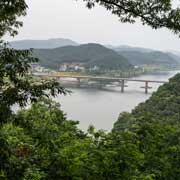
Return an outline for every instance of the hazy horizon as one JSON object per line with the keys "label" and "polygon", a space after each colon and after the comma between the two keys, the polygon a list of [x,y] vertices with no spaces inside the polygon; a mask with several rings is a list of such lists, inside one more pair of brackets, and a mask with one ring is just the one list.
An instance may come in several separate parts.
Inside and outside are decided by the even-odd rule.
{"label": "hazy horizon", "polygon": [[[126,44],[116,45],[108,44],[104,44],[96,42],[90,42],[80,43],[76,41],[72,40],[74,39],[65,38],[61,37],[63,38],[56,37],[58,38],[54,38],[40,39],[16,39],[9,41],[10,43],[13,42],[28,41],[41,41],[52,40],[56,40],[61,39],[70,40],[76,43],[77,43],[78,47],[79,45],[92,44],[99,44],[103,46],[106,46],[108,49],[108,46],[117,47],[124,47],[137,48],[141,48],[154,50],[156,51],[157,49],[152,48],[148,48],[144,47],[136,46]],[[162,50],[160,51],[164,51],[166,50]]]}
{"label": "hazy horizon", "polygon": [[70,39],[76,42],[81,44],[88,43],[99,43],[105,45],[117,45],[115,46],[123,45],[148,48],[160,50],[179,50],[180,38],[172,33],[166,29],[156,30],[152,30],[150,27],[144,26],[139,22],[132,24],[125,24],[121,23],[115,15],[113,15],[102,7],[97,6],[95,9],[90,10],[85,7],[85,3],[80,0],[77,1],[73,0],[53,0],[53,2],[49,0],[26,0],[29,7],[26,17],[22,18],[24,25],[19,31],[19,35],[12,39],[7,36],[4,38],[11,41],[20,40],[44,40],[48,39],[61,38]]}

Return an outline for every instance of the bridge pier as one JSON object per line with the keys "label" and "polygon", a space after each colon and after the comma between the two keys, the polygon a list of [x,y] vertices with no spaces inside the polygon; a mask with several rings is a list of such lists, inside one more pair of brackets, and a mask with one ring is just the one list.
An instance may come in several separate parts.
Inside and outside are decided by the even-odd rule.
{"label": "bridge pier", "polygon": [[145,86],[140,88],[144,88],[145,90],[145,94],[148,94],[148,89],[152,89],[152,87],[149,87],[149,83],[151,83],[149,81],[145,81]]}
{"label": "bridge pier", "polygon": [[101,81],[99,81],[99,89],[102,89],[103,87],[103,82]]}
{"label": "bridge pier", "polygon": [[124,93],[125,81],[126,80],[121,80],[121,92]]}
{"label": "bridge pier", "polygon": [[145,84],[145,94],[148,94],[148,87],[149,89],[148,85],[148,81],[146,81]]}
{"label": "bridge pier", "polygon": [[80,78],[77,78],[77,87],[80,88],[81,82]]}

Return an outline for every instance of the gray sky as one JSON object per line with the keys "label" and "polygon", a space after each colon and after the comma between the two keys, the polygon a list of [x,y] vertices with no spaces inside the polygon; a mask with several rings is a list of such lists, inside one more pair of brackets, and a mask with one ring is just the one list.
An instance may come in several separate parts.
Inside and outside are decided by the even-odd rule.
{"label": "gray sky", "polygon": [[[74,0],[25,0],[29,6],[28,14],[24,19],[23,17],[24,24],[23,28],[20,29],[19,34],[14,40],[27,39],[37,39],[60,38],[67,38],[71,39],[80,43],[86,43],[91,42],[104,44],[121,45],[129,45],[150,48],[164,50],[179,50],[180,44],[180,38],[169,31],[165,29],[155,31],[150,28],[146,26],[142,26],[140,22],[132,25],[130,24],[122,24],[115,15],[111,15],[109,11],[108,13],[103,7],[97,7],[91,10],[88,10],[82,0],[78,0],[78,3]],[[7,37],[8,41],[13,39],[10,39]]]}

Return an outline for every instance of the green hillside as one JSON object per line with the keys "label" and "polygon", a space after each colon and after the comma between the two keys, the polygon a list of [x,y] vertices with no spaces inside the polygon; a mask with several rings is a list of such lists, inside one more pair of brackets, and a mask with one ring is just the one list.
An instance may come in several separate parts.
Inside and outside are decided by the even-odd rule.
{"label": "green hillside", "polygon": [[[122,113],[117,121],[114,126],[113,133],[115,133],[116,140],[119,147],[122,142],[123,145],[123,138],[127,138],[125,147],[133,148],[135,144],[138,148],[134,155],[140,154],[139,165],[138,167],[141,172],[140,175],[144,174],[148,177],[141,179],[154,180],[180,180],[180,104],[180,74],[178,74],[170,80],[170,82],[165,84],[158,89],[158,91],[153,94],[151,98],[144,103],[139,104],[131,113]],[[130,157],[126,157],[126,159],[131,159]]]}
{"label": "green hillside", "polygon": [[134,65],[145,65],[143,64],[150,65],[156,65],[169,66],[169,65],[173,66],[177,66],[179,64],[177,60],[172,56],[171,56],[167,53],[162,52],[158,51],[147,52],[133,51],[122,51],[118,53],[120,54],[126,58],[127,58],[130,63]]}
{"label": "green hillside", "polygon": [[54,69],[57,69],[57,66],[62,63],[85,63],[86,66],[90,67],[96,65],[100,67],[100,68],[109,69],[122,69],[132,67],[130,63],[129,63],[127,59],[120,55],[116,52],[101,45],[97,44],[84,44],[86,45],[74,46],[70,46],[62,47],[54,49],[38,49],[34,50],[34,56],[39,58],[41,64],[46,67]]}

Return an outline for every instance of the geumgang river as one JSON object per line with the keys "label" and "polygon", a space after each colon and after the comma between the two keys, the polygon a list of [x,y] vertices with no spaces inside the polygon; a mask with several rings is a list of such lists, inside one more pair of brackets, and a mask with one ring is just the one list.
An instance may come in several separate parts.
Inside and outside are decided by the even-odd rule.
{"label": "geumgang river", "polygon": [[[130,112],[132,109],[140,103],[145,101],[151,96],[152,92],[157,90],[157,89],[160,84],[150,84],[151,87],[153,87],[149,92],[149,94],[145,94],[143,89],[139,88],[144,85],[144,83],[136,82],[128,82],[128,87],[125,88],[125,92],[123,93],[120,92],[119,88],[114,88],[110,90],[86,89],[71,89],[73,94],[65,96],[58,96],[56,101],[60,102],[62,110],[67,114],[67,118],[72,120],[76,120],[80,122],[79,127],[86,131],[89,125],[94,125],[98,129],[110,130],[113,126],[114,122],[118,119],[119,114],[124,111]],[[172,72],[154,73],[155,74],[142,75],[134,79],[155,80],[163,80],[161,81],[167,80],[171,77],[175,75],[177,71]]]}

